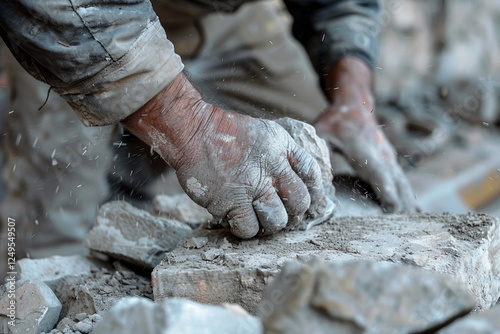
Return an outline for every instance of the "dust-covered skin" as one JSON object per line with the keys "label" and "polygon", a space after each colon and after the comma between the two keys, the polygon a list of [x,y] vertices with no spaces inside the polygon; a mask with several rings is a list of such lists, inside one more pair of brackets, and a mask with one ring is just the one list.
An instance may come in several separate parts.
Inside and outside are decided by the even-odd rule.
{"label": "dust-covered skin", "polygon": [[241,238],[250,238],[258,234],[270,234],[300,222],[308,209],[315,212],[325,206],[325,195],[319,164],[294,141],[282,127],[271,121],[254,118],[227,111],[202,101],[199,94],[181,74],[159,94],[138,111],[123,122],[126,127],[160,154],[176,171],[181,185],[189,196],[198,204],[206,208],[214,217],[228,220],[232,233]]}
{"label": "dust-covered skin", "polygon": [[410,212],[415,210],[415,200],[413,191],[405,175],[397,161],[395,151],[377,124],[374,115],[374,99],[371,88],[371,70],[362,61],[352,57],[347,57],[333,65],[325,84],[331,103],[330,107],[319,117],[315,124],[318,135],[327,141],[336,150],[340,151],[347,159],[360,178],[369,184],[378,196],[385,212]]}

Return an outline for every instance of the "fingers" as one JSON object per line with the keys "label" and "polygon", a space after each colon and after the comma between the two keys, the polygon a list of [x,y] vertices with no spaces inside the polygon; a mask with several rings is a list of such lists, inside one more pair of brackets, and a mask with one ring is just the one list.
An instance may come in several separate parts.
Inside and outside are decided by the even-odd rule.
{"label": "fingers", "polygon": [[274,233],[286,227],[288,220],[288,215],[283,203],[273,187],[270,183],[266,188],[264,194],[256,199],[250,204],[240,204],[228,213],[227,217],[233,234],[243,239],[248,239],[253,237],[258,234],[266,235]]}
{"label": "fingers", "polygon": [[252,206],[250,202],[246,205],[242,205],[238,206],[232,210],[227,214],[228,221],[231,229],[231,233],[240,238],[245,239],[249,239],[255,236],[259,231],[259,222]]}
{"label": "fingers", "polygon": [[411,212],[415,210],[413,191],[405,175],[396,162],[390,163],[382,163],[373,157],[367,160],[368,164],[362,167],[362,170],[358,169],[361,178],[368,182],[379,198],[384,212],[389,213],[394,213]]}
{"label": "fingers", "polygon": [[288,227],[292,229],[296,225],[301,222],[311,203],[311,199],[307,188],[303,181],[291,169],[289,173],[275,181],[275,185],[277,193],[281,200],[288,214]]}
{"label": "fingers", "polygon": [[271,185],[268,189],[269,189],[265,195],[260,197],[253,202],[255,213],[260,224],[262,236],[274,233],[286,227],[288,220],[288,214],[280,198]]}
{"label": "fingers", "polygon": [[326,205],[325,192],[322,181],[322,177],[320,167],[314,158],[307,153],[303,148],[295,144],[289,153],[289,161],[290,165],[293,170],[306,186],[310,196],[310,203],[309,212],[313,217],[322,214]]}

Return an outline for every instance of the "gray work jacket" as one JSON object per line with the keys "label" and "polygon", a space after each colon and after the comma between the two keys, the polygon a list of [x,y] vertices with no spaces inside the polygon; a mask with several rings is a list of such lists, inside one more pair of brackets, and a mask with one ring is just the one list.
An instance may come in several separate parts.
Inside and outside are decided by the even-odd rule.
{"label": "gray work jacket", "polygon": [[[70,104],[84,124],[88,126],[105,125],[118,122],[136,111],[158,93],[182,71],[183,65],[179,56],[175,54],[174,49],[148,0],[9,0],[0,2],[0,35],[21,65],[36,78],[48,84]],[[373,67],[377,50],[376,40],[378,5],[377,0],[284,0],[294,19],[293,34],[305,46],[317,71],[322,75],[335,60],[345,55],[356,55]],[[217,11],[231,12],[238,8],[245,0],[155,0],[159,2],[171,1],[202,15]]]}

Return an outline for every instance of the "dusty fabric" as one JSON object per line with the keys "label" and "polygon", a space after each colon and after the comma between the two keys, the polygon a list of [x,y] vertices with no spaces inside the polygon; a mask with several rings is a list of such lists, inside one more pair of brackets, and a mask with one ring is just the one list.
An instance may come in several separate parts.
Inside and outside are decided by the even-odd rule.
{"label": "dusty fabric", "polygon": [[149,1],[145,0],[132,2],[115,0],[103,2],[98,2],[87,0],[54,0],[47,3],[33,0],[5,1],[0,4],[0,33],[9,48],[26,70],[38,79],[47,83],[70,104],[85,125],[105,125],[115,123],[136,111],[168,84],[183,68],[181,60],[173,51],[173,45],[169,42]]}

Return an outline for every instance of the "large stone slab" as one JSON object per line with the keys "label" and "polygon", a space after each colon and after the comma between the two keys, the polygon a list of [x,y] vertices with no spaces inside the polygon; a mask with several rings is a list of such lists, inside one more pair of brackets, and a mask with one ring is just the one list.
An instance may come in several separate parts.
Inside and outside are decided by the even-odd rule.
{"label": "large stone slab", "polygon": [[441,214],[417,214],[413,215],[390,215],[375,217],[339,217],[305,231],[294,231],[246,241],[240,241],[225,230],[198,230],[195,237],[208,237],[208,242],[199,248],[187,246],[195,244],[188,240],[166,256],[164,260],[152,273],[154,300],[163,300],[170,297],[181,297],[204,303],[218,304],[228,302],[239,304],[255,315],[265,286],[279,271],[282,265],[287,261],[317,256],[329,263],[341,263],[350,261],[371,259],[375,261],[400,263],[420,267],[446,275],[465,287],[476,299],[478,310],[488,309],[495,304],[500,295],[500,232],[498,219],[487,215],[473,214],[463,215]]}
{"label": "large stone slab", "polygon": [[136,208],[124,201],[115,201],[104,204],[99,210],[95,225],[88,234],[84,244],[89,248],[142,267],[152,268],[160,262],[165,252],[173,250],[179,241],[189,235],[192,231],[188,226],[178,221],[154,217],[147,212]]}

